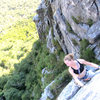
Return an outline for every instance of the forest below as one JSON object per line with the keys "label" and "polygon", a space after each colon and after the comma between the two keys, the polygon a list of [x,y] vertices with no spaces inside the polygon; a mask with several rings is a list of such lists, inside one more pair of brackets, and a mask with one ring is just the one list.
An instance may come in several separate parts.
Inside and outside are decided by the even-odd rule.
{"label": "forest below", "polygon": [[[38,6],[40,2],[40,0],[18,0],[1,0],[0,3],[0,99],[13,100],[30,100],[26,98],[27,94],[30,99],[29,93],[32,91],[30,87],[31,87],[29,82],[28,84],[29,75],[26,74],[29,72],[26,72],[30,69],[30,65],[32,65],[31,60],[32,58],[28,56],[30,55],[31,57],[30,53],[32,50],[34,42],[38,40],[38,36],[35,24],[33,21],[33,17],[36,13],[35,11]],[[26,77],[27,75],[27,79]]]}

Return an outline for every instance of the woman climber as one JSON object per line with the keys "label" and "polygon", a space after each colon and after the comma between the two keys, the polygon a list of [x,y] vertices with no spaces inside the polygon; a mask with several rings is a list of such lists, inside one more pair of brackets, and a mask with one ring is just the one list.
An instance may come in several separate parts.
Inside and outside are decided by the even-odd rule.
{"label": "woman climber", "polygon": [[75,60],[74,57],[75,56],[71,53],[67,55],[64,57],[64,62],[68,67],[69,65],[69,71],[72,76],[77,84],[82,87],[85,85],[79,80],[87,81],[91,79],[94,75],[95,73],[90,70],[88,72],[86,68],[84,65],[88,65],[92,67],[99,68],[100,68],[100,66],[94,63],[90,62],[87,61],[83,59],[79,59]]}

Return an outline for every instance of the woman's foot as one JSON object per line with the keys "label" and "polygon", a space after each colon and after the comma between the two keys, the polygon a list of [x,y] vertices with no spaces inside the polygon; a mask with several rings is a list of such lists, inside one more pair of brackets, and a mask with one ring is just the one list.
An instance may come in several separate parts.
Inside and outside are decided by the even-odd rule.
{"label": "woman's foot", "polygon": [[91,80],[91,78],[88,78],[86,79],[82,80],[85,82],[87,82]]}

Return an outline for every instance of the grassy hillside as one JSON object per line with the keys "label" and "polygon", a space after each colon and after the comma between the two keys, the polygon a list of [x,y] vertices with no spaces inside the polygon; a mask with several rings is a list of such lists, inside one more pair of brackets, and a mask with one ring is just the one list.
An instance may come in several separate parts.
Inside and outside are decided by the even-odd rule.
{"label": "grassy hillside", "polygon": [[0,0],[0,69],[1,69],[3,73],[0,73],[0,77],[1,76],[6,73],[9,73],[10,70],[13,70],[14,66],[13,68],[14,63],[17,63],[27,55],[31,50],[33,42],[37,40],[38,39],[38,35],[36,30],[35,23],[33,23],[32,19],[35,14],[35,11],[38,6],[38,5],[40,2],[40,0],[36,1],[38,0],[16,0]]}
{"label": "grassy hillside", "polygon": [[[41,0],[6,0],[0,0],[0,81],[0,99],[1,99],[6,96],[4,96],[4,87],[8,80],[8,79],[10,80],[11,75],[13,78],[13,74],[16,69],[15,68],[15,64],[20,63],[23,59],[27,58],[26,57],[31,51],[33,44],[37,39],[38,41],[38,35],[37,33],[35,24],[32,19],[35,14],[35,11],[39,4]],[[12,100],[7,97],[5,98],[8,100]],[[19,100],[18,97],[16,100]],[[13,79],[12,83],[14,81]],[[13,100],[15,100],[16,99],[12,99]]]}
{"label": "grassy hillside", "polygon": [[[31,18],[23,20],[19,22],[18,22],[6,31],[6,34],[0,35],[0,66],[2,67],[0,67],[2,71],[6,71],[7,73],[7,70],[12,69],[13,69],[13,67],[14,63],[18,63],[19,62],[23,59],[25,58],[25,57],[31,50],[33,42],[35,42],[38,38],[38,34],[36,33],[36,29],[35,25],[32,21],[32,16]],[[5,73],[1,73],[1,75],[3,74]]]}
{"label": "grassy hillside", "polygon": [[39,4],[41,0],[0,0],[0,33],[5,33],[5,29],[9,28],[11,26],[17,22],[18,21],[23,20],[21,19],[26,19],[31,16],[33,16],[33,14],[34,14],[38,4]]}

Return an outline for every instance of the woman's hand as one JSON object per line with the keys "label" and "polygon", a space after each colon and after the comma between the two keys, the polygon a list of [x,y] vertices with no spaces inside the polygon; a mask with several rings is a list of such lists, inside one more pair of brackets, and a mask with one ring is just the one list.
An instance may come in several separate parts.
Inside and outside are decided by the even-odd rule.
{"label": "woman's hand", "polygon": [[82,87],[85,85],[81,82],[77,82],[75,81],[74,83],[79,86]]}
{"label": "woman's hand", "polygon": [[82,87],[85,85],[83,83],[78,85],[80,85]]}

